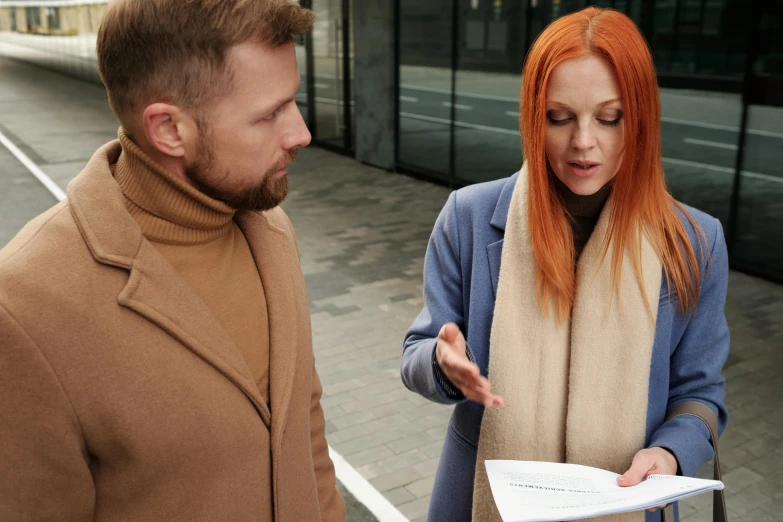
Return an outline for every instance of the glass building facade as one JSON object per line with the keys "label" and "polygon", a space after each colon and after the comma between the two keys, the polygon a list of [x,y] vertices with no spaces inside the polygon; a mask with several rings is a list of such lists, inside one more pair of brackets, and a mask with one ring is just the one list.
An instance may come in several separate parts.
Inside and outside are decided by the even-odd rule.
{"label": "glass building facade", "polygon": [[597,0],[434,0],[423,4],[414,0],[399,0],[398,55],[400,86],[397,161],[398,169],[432,178],[455,187],[509,176],[520,167],[522,156],[518,127],[520,83],[525,54],[543,27],[556,18],[589,5],[607,6],[625,12],[636,22],[651,47],[659,80],[662,118],[663,161],[670,189],[677,199],[720,218],[726,232],[733,266],[779,281],[783,280],[783,23],[783,2],[776,0]]}
{"label": "glass building facade", "polygon": [[[521,73],[528,48],[546,25],[558,17],[592,4],[624,11],[636,22],[651,47],[659,80],[662,115],[663,161],[670,189],[677,199],[720,218],[726,232],[733,267],[783,282],[783,0],[428,0],[395,0],[385,21],[391,41],[393,108],[385,117],[392,129],[393,161],[383,167],[456,187],[506,177],[520,168],[522,157],[518,125]],[[359,39],[357,29],[368,23],[365,6],[386,3],[365,0],[300,0],[318,16],[313,30],[296,44],[302,80],[298,101],[316,144],[351,155],[356,153],[368,104],[383,97],[372,81],[357,81],[370,62],[359,59],[368,36]],[[95,35],[107,0],[0,0],[0,54],[30,61],[93,81],[100,81],[95,66]]]}

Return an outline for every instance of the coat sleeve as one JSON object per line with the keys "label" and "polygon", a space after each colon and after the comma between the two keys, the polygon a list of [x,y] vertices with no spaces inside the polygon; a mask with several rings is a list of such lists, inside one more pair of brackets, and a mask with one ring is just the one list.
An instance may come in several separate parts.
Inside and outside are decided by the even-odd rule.
{"label": "coat sleeve", "polygon": [[[436,403],[454,404],[466,401],[462,394],[452,386],[438,370],[434,355],[438,333],[445,323],[455,322],[464,333],[463,299],[456,201],[456,192],[452,192],[436,222],[427,247],[424,265],[424,307],[407,332],[404,340],[401,364],[401,378],[407,388]],[[468,357],[473,360],[472,355],[468,351]]]}
{"label": "coat sleeve", "polygon": [[313,371],[313,380],[310,415],[311,444],[314,469],[321,512],[321,521],[326,522],[343,522],[345,518],[345,507],[344,502],[336,487],[335,469],[329,453],[329,449],[325,436],[325,418],[320,402],[322,387],[317,372],[314,366]]}
{"label": "coat sleeve", "polygon": [[0,303],[0,418],[0,520],[81,522],[93,520],[95,492],[89,465],[89,457],[78,420],[67,395],[51,366],[36,344]]}
{"label": "coat sleeve", "polygon": [[[717,223],[708,265],[702,271],[703,277],[698,306],[690,320],[678,345],[671,356],[668,411],[678,404],[687,401],[699,401],[710,407],[717,416],[720,434],[726,428],[728,416],[724,400],[724,379],[722,369],[728,357],[730,338],[728,326],[724,311],[728,281],[728,254],[721,224]],[[714,452],[709,441],[709,432],[702,421],[692,416],[685,415],[674,418],[662,424],[651,436],[650,446],[666,448],[674,454],[679,464],[679,473],[686,476],[695,476],[700,465],[714,457]]]}

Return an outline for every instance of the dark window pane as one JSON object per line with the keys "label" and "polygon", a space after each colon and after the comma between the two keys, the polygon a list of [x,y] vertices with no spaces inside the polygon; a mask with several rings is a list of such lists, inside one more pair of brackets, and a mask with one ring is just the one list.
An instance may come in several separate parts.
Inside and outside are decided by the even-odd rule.
{"label": "dark window pane", "polygon": [[[402,165],[445,179],[449,178],[451,133],[452,45],[452,0],[437,0],[426,2],[415,0],[400,0],[400,71],[399,160]],[[485,36],[477,25],[464,37],[470,39],[470,44],[479,47],[483,46]]]}

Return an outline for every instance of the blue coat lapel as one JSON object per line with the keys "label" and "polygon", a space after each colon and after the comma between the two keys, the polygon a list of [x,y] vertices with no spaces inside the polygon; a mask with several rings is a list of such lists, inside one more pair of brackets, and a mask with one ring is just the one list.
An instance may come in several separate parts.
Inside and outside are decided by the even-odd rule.
{"label": "blue coat lapel", "polygon": [[[505,232],[508,214],[513,193],[519,174],[518,172],[508,179],[502,190],[491,219],[490,224],[502,233]],[[493,294],[496,298],[499,278],[503,243],[504,239],[488,244],[487,249],[488,262],[493,289]]]}

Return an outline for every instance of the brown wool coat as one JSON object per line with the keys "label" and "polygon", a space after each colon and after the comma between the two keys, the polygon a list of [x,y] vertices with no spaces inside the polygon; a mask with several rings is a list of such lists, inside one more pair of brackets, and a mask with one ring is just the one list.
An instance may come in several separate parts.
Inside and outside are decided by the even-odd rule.
{"label": "brown wool coat", "polygon": [[344,521],[344,505],[335,487],[335,477],[324,434],[324,418],[320,404],[321,387],[314,366],[308,305],[293,229],[283,211],[240,212],[236,218],[249,243],[263,281],[269,308],[271,411],[262,400],[248,368],[231,339],[206,306],[165,259],[143,236],[125,207],[124,198],[109,169],[120,154],[118,141],[99,149],[83,172],[68,186],[68,198],[31,222],[0,253],[0,521],[110,522],[226,521],[237,522]]}

